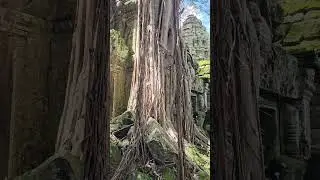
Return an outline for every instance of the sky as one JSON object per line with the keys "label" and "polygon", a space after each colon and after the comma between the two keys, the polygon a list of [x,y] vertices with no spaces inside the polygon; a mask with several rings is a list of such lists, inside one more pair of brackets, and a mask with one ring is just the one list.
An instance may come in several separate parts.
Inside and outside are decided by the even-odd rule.
{"label": "sky", "polygon": [[210,32],[210,0],[183,0],[181,5],[181,9],[184,8],[184,10],[182,14],[181,15],[181,23],[180,21],[181,25],[183,22],[187,17],[188,16],[192,14],[202,21],[202,23],[205,27],[208,32]]}

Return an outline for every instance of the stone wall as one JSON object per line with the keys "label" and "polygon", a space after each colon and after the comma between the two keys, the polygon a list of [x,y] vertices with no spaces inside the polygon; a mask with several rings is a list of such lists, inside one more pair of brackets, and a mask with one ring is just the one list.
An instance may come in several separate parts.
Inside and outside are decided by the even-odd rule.
{"label": "stone wall", "polygon": [[188,63],[191,76],[191,100],[193,111],[193,117],[195,121],[198,126],[210,130],[206,126],[207,124],[209,108],[210,103],[209,94],[210,63],[209,56],[209,43],[210,39],[201,21],[194,16],[190,15],[184,22],[181,30],[182,34],[182,38],[187,50],[188,55],[186,60]]}
{"label": "stone wall", "polygon": [[[8,175],[5,171],[9,171],[9,176],[13,177],[33,168],[37,166],[54,152],[54,146],[60,117],[64,101],[64,96],[68,67],[71,44],[72,27],[64,25],[71,23],[69,18],[69,22],[65,22],[63,18],[57,22],[54,16],[55,13],[60,14],[57,1],[53,0],[44,2],[42,1],[34,1],[28,2],[16,0],[12,1],[0,0],[0,32],[1,40],[0,44],[1,83],[2,85],[0,105],[1,129],[0,141],[2,147],[9,147],[10,143],[10,150],[1,148],[0,161],[1,170],[0,179]],[[67,14],[72,15],[73,11],[61,14]],[[10,131],[10,142],[9,139],[9,129]],[[9,168],[7,165],[9,161]]]}
{"label": "stone wall", "polygon": [[283,0],[281,3],[282,10],[284,16],[281,25],[277,28],[275,36],[277,37],[277,41],[289,52],[295,54],[311,52],[315,50],[320,49],[320,2],[317,0]]}

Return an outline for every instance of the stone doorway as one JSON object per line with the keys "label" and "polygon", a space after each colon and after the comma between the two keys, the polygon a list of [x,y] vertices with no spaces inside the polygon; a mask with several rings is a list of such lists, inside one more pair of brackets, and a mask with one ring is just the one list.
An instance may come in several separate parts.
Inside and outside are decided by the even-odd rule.
{"label": "stone doorway", "polygon": [[277,146],[276,142],[277,138],[277,134],[276,132],[278,128],[277,129],[276,116],[276,112],[275,110],[270,108],[263,107],[259,109],[259,113],[260,119],[261,129],[262,139],[264,151],[264,160],[266,167],[270,162],[271,160],[275,158],[276,154],[276,146]]}

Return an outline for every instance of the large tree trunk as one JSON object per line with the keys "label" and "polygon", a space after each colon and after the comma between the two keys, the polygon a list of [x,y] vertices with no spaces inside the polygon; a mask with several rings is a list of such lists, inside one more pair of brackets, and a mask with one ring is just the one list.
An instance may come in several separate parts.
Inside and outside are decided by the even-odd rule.
{"label": "large tree trunk", "polygon": [[213,80],[214,87],[213,100],[215,107],[215,121],[216,157],[216,178],[223,180],[259,180],[264,179],[264,173],[263,156],[257,103],[259,84],[259,73],[261,56],[259,47],[260,47],[251,15],[247,7],[246,1],[234,0],[220,1],[215,4],[214,17],[216,18],[214,55],[216,56],[214,70],[215,76]]}
{"label": "large tree trunk", "polygon": [[77,7],[76,25],[74,33],[73,42],[65,102],[64,108],[60,123],[56,146],[56,153],[62,153],[69,152],[73,155],[78,157],[85,162],[85,175],[84,179],[107,179],[107,165],[109,137],[109,132],[110,100],[109,59],[107,55],[109,50],[108,46],[109,42],[108,14],[109,0],[78,0]]}
{"label": "large tree trunk", "polygon": [[135,56],[133,77],[130,97],[128,105],[128,109],[134,113],[136,122],[135,131],[134,146],[124,155],[123,159],[114,175],[113,179],[118,179],[124,176],[125,172],[128,172],[128,167],[133,168],[132,162],[138,158],[144,163],[144,141],[143,139],[145,123],[151,118],[157,120],[167,131],[173,140],[178,143],[179,151],[179,166],[180,178],[184,178],[184,165],[183,138],[189,141],[193,140],[195,125],[193,121],[192,114],[190,82],[190,76],[187,62],[186,61],[186,52],[182,46],[178,25],[178,14],[179,0],[138,0],[138,15],[135,38],[135,46],[134,48]]}

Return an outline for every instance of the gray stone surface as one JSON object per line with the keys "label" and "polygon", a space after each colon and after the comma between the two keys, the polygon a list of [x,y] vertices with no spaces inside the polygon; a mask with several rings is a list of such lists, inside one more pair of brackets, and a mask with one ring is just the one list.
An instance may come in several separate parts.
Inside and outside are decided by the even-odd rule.
{"label": "gray stone surface", "polygon": [[208,59],[209,59],[210,55],[210,41],[209,34],[206,30],[201,21],[194,16],[195,15],[191,15],[187,17],[187,18],[183,23],[183,25],[181,29],[182,38],[183,38],[185,43],[189,49],[192,56],[195,60]]}

